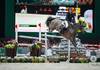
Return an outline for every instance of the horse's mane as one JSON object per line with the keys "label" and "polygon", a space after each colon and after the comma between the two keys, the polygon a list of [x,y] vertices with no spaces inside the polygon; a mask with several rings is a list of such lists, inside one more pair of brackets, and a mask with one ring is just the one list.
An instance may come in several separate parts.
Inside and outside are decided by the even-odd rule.
{"label": "horse's mane", "polygon": [[54,18],[50,16],[51,17],[48,17],[46,21],[46,25],[49,26],[49,22],[50,22],[55,19],[56,18]]}

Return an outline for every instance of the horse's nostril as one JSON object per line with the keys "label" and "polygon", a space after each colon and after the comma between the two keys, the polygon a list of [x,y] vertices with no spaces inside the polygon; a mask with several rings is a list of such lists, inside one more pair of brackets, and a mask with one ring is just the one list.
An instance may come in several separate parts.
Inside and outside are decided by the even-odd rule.
{"label": "horse's nostril", "polygon": [[49,31],[49,29],[46,30]]}
{"label": "horse's nostril", "polygon": [[49,31],[48,27],[46,30]]}
{"label": "horse's nostril", "polygon": [[50,28],[49,31],[50,32],[51,32]]}
{"label": "horse's nostril", "polygon": [[49,32],[52,32],[51,28],[50,30],[49,28]]}

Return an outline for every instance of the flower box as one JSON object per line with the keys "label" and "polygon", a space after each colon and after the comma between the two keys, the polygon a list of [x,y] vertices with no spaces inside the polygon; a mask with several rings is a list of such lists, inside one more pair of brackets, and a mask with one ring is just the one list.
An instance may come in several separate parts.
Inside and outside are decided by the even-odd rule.
{"label": "flower box", "polygon": [[15,44],[6,44],[5,47],[5,55],[8,57],[14,58],[15,55],[16,57],[16,49],[17,49]]}

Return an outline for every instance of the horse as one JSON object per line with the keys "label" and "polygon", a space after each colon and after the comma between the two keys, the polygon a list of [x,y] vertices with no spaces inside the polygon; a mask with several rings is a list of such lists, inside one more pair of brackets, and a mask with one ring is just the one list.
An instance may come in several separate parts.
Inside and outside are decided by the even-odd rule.
{"label": "horse", "polygon": [[[46,24],[48,28],[49,32],[51,32],[55,30],[57,30],[61,35],[67,39],[69,39],[72,43],[74,46],[74,47],[78,48],[77,47],[76,39],[75,39],[78,34],[78,30],[81,30],[81,32],[85,32],[84,27],[80,24],[74,23],[76,24],[71,24],[71,22],[69,23],[68,21],[64,21],[58,18],[54,18],[50,16],[49,16],[46,21]],[[67,22],[68,26],[66,27],[65,23],[66,24]]]}

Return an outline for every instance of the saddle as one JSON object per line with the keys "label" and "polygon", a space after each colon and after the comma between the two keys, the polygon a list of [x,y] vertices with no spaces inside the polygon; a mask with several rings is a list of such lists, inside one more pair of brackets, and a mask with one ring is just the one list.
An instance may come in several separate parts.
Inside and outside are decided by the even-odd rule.
{"label": "saddle", "polygon": [[70,26],[74,25],[69,23],[70,22],[64,21],[63,23],[62,21],[63,27],[61,29],[60,33],[63,34],[64,34],[65,30],[66,32],[70,31],[72,33],[75,31],[71,28],[68,28],[70,24]]}

